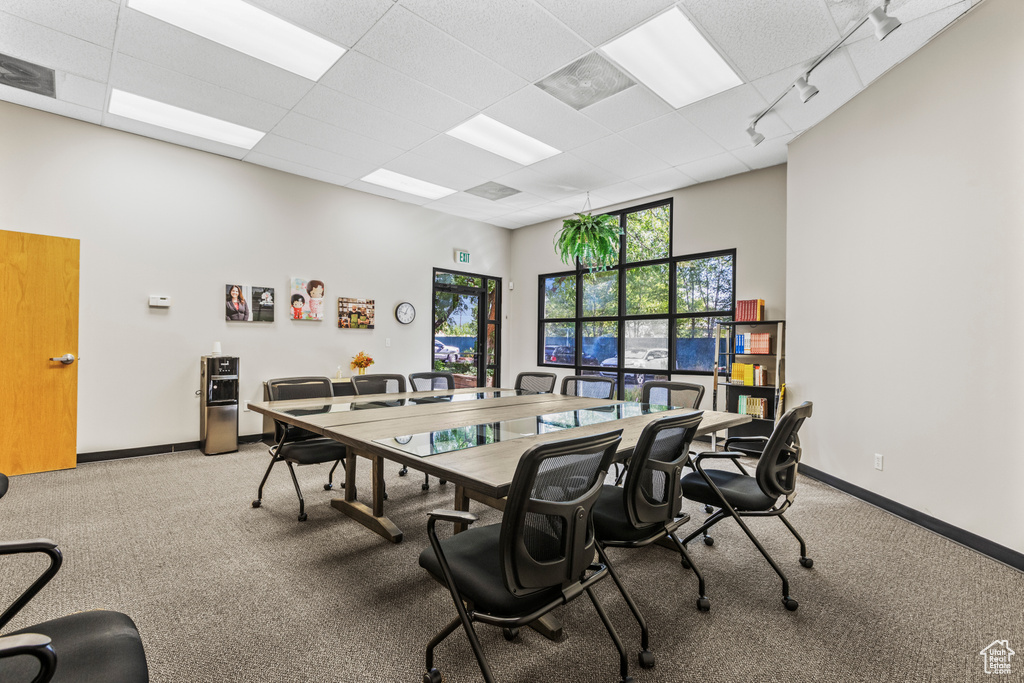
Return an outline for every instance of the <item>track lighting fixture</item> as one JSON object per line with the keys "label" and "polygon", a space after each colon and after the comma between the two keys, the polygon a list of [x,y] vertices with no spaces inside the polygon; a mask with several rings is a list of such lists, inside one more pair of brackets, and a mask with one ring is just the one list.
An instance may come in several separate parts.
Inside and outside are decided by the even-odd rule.
{"label": "track lighting fixture", "polygon": [[791,88],[796,89],[801,101],[805,103],[819,93],[818,88],[807,82],[812,71],[841,46],[865,23],[870,20],[873,25],[876,38],[881,41],[902,24],[900,20],[887,14],[887,9],[891,0],[884,0],[882,4],[872,10],[859,21],[852,25],[840,39],[824,53],[810,63],[802,74],[791,84],[766,108],[754,117],[746,131],[755,147],[764,140],[764,136],[757,132],[755,128],[758,122],[781,101]]}

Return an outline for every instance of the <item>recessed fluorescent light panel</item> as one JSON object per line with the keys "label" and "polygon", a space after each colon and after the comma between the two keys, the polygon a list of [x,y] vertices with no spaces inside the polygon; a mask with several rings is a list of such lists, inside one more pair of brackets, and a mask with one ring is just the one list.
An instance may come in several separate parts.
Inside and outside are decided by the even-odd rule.
{"label": "recessed fluorescent light panel", "polygon": [[263,138],[265,132],[249,128],[113,88],[108,111],[112,114],[245,149],[250,149]]}
{"label": "recessed fluorescent light panel", "polygon": [[601,50],[676,109],[742,84],[739,77],[678,8],[674,8],[602,47]]}
{"label": "recessed fluorescent light panel", "polygon": [[448,131],[448,135],[523,165],[529,165],[561,153],[561,151],[523,133],[482,114],[480,114]]}
{"label": "recessed fluorescent light panel", "polygon": [[240,0],[129,0],[128,7],[193,33],[315,81],[319,79],[341,56],[346,49]]}
{"label": "recessed fluorescent light panel", "polygon": [[437,185],[401,174],[384,169],[379,169],[360,179],[366,182],[430,199],[438,199],[455,193],[456,190]]}

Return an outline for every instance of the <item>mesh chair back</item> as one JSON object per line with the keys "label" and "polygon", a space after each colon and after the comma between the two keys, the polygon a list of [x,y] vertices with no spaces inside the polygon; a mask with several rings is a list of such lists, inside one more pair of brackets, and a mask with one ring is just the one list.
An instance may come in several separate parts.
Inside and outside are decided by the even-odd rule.
{"label": "mesh chair back", "polygon": [[643,431],[632,454],[624,486],[624,495],[627,515],[631,524],[638,528],[671,521],[680,513],[682,497],[680,481],[691,443],[702,419],[702,413],[698,412],[684,415],[661,418],[648,424]]}
{"label": "mesh chair back", "polygon": [[409,387],[413,392],[453,389],[455,388],[453,374],[449,372],[421,372],[409,374]]}
{"label": "mesh chair back", "polygon": [[799,406],[787,412],[777,424],[765,446],[758,462],[755,475],[759,486],[765,494],[773,498],[781,496],[789,496],[795,492],[798,466],[801,455],[801,450],[797,433],[803,423],[812,413],[812,402],[805,402]]}
{"label": "mesh chair back", "polygon": [[615,394],[615,380],[608,378],[593,376],[569,376],[562,379],[561,392],[564,395],[597,398],[612,399]]}
{"label": "mesh chair back", "polygon": [[698,409],[705,392],[705,386],[680,382],[664,381],[648,381],[642,388],[641,402],[644,403],[694,409]]}
{"label": "mesh chair back", "polygon": [[[314,376],[303,377],[277,378],[266,381],[269,400],[274,401],[333,397],[333,386],[329,378]],[[286,434],[289,441],[302,439],[319,438],[316,434],[300,428],[286,425],[275,420],[275,438],[279,443]],[[326,405],[319,408],[310,408],[308,414],[324,412],[330,408]]]}
{"label": "mesh chair back", "polygon": [[372,374],[368,375],[355,375],[351,379],[355,395],[385,394],[390,393],[404,393],[406,389],[406,381],[404,376],[399,374]]}
{"label": "mesh chair back", "polygon": [[516,595],[554,586],[566,586],[577,581],[593,560],[596,548],[591,513],[620,441],[621,430],[592,436],[544,443],[531,447],[520,460],[510,488],[500,533],[503,575],[507,588]]}
{"label": "mesh chair back", "polygon": [[553,393],[557,377],[554,373],[532,372],[523,372],[518,374],[515,382],[514,389],[524,392],[538,394]]}

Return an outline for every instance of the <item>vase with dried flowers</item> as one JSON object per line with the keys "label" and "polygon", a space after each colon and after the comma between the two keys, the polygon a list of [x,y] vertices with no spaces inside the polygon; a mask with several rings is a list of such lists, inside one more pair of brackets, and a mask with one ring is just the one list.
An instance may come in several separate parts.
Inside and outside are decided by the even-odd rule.
{"label": "vase with dried flowers", "polygon": [[364,375],[367,368],[374,364],[375,360],[363,351],[360,351],[356,356],[354,356],[350,364],[351,369],[358,369],[358,375]]}

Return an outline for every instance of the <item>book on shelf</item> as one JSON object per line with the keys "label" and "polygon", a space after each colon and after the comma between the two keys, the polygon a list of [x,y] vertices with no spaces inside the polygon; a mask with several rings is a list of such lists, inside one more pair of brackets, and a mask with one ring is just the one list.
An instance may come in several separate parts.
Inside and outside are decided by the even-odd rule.
{"label": "book on shelf", "polygon": [[768,367],[759,364],[733,363],[730,378],[730,383],[748,386],[769,386]]}
{"label": "book on shelf", "polygon": [[736,315],[735,320],[739,322],[751,321],[750,322],[765,320],[764,310],[765,306],[764,300],[760,299],[755,299],[751,300],[739,300],[736,304]]}
{"label": "book on shelf", "polygon": [[735,335],[735,353],[739,355],[764,354],[770,354],[771,343],[770,341],[771,333],[739,333]]}
{"label": "book on shelf", "polygon": [[745,395],[738,396],[737,411],[739,415],[747,415],[758,418],[765,419],[767,412],[767,399]]}

